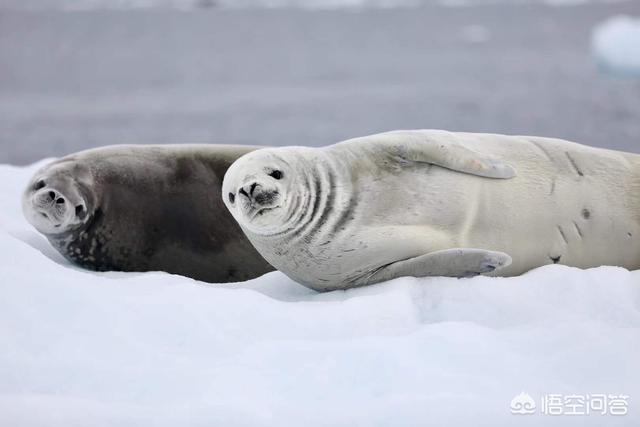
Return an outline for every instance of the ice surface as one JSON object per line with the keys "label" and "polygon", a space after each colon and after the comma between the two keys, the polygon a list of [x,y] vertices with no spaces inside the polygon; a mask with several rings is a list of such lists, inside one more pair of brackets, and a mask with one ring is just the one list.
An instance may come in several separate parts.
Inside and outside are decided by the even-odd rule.
{"label": "ice surface", "polygon": [[[21,217],[19,196],[34,168],[0,167],[0,251],[0,426],[155,426],[318,425],[438,426],[640,425],[640,275],[612,266],[586,271],[551,265],[518,278],[428,279],[405,278],[358,290],[317,294],[274,272],[244,284],[208,285],[165,273],[91,273],[74,268],[61,259]],[[622,394],[630,396],[628,415],[619,417],[595,415],[577,417],[544,415],[518,416],[510,414],[510,400],[524,390],[539,403],[542,394]]]}
{"label": "ice surface", "polygon": [[593,32],[592,39],[592,48],[599,65],[603,71],[614,74],[640,77],[640,18],[635,18],[628,16],[616,16],[596,26]]}

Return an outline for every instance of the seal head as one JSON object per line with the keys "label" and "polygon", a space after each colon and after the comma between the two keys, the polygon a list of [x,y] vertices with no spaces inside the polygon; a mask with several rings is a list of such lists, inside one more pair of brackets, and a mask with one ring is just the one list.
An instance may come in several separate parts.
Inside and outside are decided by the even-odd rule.
{"label": "seal head", "polygon": [[243,156],[243,161],[232,165],[225,174],[222,192],[225,204],[233,216],[242,227],[258,235],[267,235],[279,233],[283,227],[295,219],[296,207],[300,205],[299,192],[294,191],[298,183],[297,172],[283,156],[279,156],[277,149],[264,149],[255,151]]}
{"label": "seal head", "polygon": [[38,231],[48,236],[65,234],[78,229],[87,223],[90,218],[90,212],[92,201],[88,187],[81,182],[82,174],[72,174],[65,168],[55,165],[44,168],[32,178],[23,194],[22,201],[22,206],[25,217]]}

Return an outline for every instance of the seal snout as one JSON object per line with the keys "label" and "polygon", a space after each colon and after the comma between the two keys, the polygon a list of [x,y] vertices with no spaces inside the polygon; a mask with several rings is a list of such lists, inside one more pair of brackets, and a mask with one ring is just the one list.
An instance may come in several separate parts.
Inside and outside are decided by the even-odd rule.
{"label": "seal snout", "polygon": [[42,217],[47,219],[56,226],[59,226],[64,220],[67,210],[67,201],[63,194],[51,188],[42,188],[33,196],[33,204],[35,209]]}
{"label": "seal snout", "polygon": [[237,192],[247,200],[251,206],[257,205],[260,206],[271,205],[276,200],[279,193],[276,189],[272,189],[266,188],[262,185],[254,181],[253,183],[242,186]]}
{"label": "seal snout", "polygon": [[245,216],[251,220],[264,214],[278,207],[279,196],[280,194],[277,187],[273,187],[267,184],[252,180],[245,184],[240,186],[237,191],[237,197],[232,193],[229,194],[229,201],[233,204],[237,199]]}
{"label": "seal snout", "polygon": [[65,198],[58,192],[51,189],[47,189],[39,192],[36,194],[36,198],[39,203],[43,205],[48,205],[53,203],[60,204],[65,204]]}
{"label": "seal snout", "polygon": [[251,184],[240,188],[238,192],[240,194],[251,200],[255,191],[256,187],[259,185],[255,182]]}
{"label": "seal snout", "polygon": [[45,207],[53,205],[65,205],[66,201],[65,197],[60,193],[52,189],[46,189],[40,191],[35,194],[35,199],[38,205]]}
{"label": "seal snout", "polygon": [[50,227],[56,229],[60,229],[66,224],[71,224],[83,219],[86,215],[86,207],[84,201],[78,199],[78,203],[74,203],[74,194],[66,195],[57,189],[43,184],[43,181],[38,181],[34,187],[35,191],[31,197],[30,207],[29,209],[32,213],[32,217],[36,224],[42,227],[43,230],[48,230],[53,231]]}

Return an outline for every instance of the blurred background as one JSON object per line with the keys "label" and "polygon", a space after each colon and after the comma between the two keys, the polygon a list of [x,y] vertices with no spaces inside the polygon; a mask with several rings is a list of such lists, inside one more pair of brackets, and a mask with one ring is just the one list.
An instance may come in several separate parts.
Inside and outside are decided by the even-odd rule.
{"label": "blurred background", "polygon": [[637,21],[613,16],[640,16],[640,1],[518,0],[134,0],[0,0],[0,163],[24,164],[100,145],[128,143],[227,143],[273,145],[327,145],[346,138],[401,128],[427,128],[560,137],[591,145],[640,152],[640,64],[640,39]]}

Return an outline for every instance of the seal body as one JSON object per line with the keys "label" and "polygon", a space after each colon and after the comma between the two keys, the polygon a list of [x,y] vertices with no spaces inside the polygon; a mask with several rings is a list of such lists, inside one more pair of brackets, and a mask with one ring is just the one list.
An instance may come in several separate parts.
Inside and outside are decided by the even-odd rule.
{"label": "seal body", "polygon": [[163,146],[123,145],[88,150],[67,156],[46,166],[35,174],[23,195],[23,210],[26,217],[51,243],[66,258],[87,269],[102,271],[165,271],[209,282],[225,282],[245,280],[259,276],[273,269],[255,250],[223,205],[220,194],[222,178],[231,163],[257,147],[213,145],[185,145]]}
{"label": "seal body", "polygon": [[[461,277],[477,274],[514,276],[546,264],[557,263],[584,268],[610,264],[631,269],[640,268],[640,155],[597,149],[558,139],[423,130],[392,132],[354,139],[323,148],[289,147],[259,150],[242,157],[228,169],[223,186],[224,201],[255,247],[274,266],[301,283],[318,290],[344,289],[398,277],[441,275]],[[278,179],[270,176],[276,170]]]}

